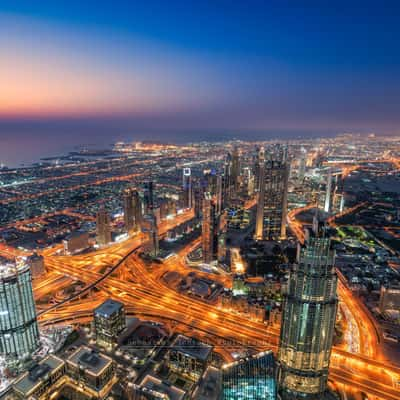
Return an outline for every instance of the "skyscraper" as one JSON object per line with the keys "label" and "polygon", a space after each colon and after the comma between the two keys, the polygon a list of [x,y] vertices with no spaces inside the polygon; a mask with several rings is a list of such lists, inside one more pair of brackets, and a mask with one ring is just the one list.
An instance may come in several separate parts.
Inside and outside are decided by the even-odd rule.
{"label": "skyscraper", "polygon": [[264,352],[223,366],[222,371],[222,391],[221,400],[276,400],[275,365],[274,358],[272,352]]}
{"label": "skyscraper", "polygon": [[298,168],[298,179],[299,183],[303,182],[305,176],[306,166],[306,159],[307,155],[306,151],[302,146],[300,153],[299,163]]}
{"label": "skyscraper", "polygon": [[257,208],[255,236],[256,240],[276,240],[286,237],[287,195],[288,187],[289,165],[287,158],[287,148],[282,146],[277,146],[269,150],[267,157],[265,157],[264,151],[260,151],[259,158],[259,188]]}
{"label": "skyscraper", "polygon": [[133,189],[127,188],[123,191],[123,199],[124,219],[125,229],[128,233],[134,226],[134,219],[133,202],[132,197],[133,193]]}
{"label": "skyscraper", "polygon": [[330,212],[331,208],[332,182],[332,170],[330,169],[329,168],[327,176],[326,189],[325,199],[324,210],[326,212]]}
{"label": "skyscraper", "polygon": [[142,204],[140,196],[138,190],[134,190],[132,194],[132,202],[134,221],[135,229],[136,231],[140,231],[142,219]]}
{"label": "skyscraper", "polygon": [[105,245],[111,242],[111,241],[110,219],[109,215],[105,209],[104,206],[101,206],[96,216],[96,231],[97,243],[100,245]]}
{"label": "skyscraper", "polygon": [[232,153],[232,159],[231,180],[231,185],[234,191],[234,193],[237,193],[239,189],[240,165],[240,159],[239,150],[237,146],[235,146]]}
{"label": "skyscraper", "polygon": [[153,182],[149,181],[144,183],[144,215],[148,215],[153,213],[154,205],[154,199]]}
{"label": "skyscraper", "polygon": [[204,195],[203,204],[202,227],[202,243],[203,263],[209,263],[216,259],[218,248],[218,220],[216,212],[216,208],[214,200],[210,193],[206,192]]}
{"label": "skyscraper", "polygon": [[14,264],[0,265],[0,354],[4,356],[7,362],[11,365],[15,364],[29,357],[39,346],[39,333],[32,287],[32,281],[30,267],[22,260]]}
{"label": "skyscraper", "polygon": [[123,193],[124,218],[124,222],[126,231],[128,232],[133,229],[138,230],[140,229],[141,217],[142,217],[141,204],[139,193],[136,189],[126,188]]}
{"label": "skyscraper", "polygon": [[143,220],[142,229],[143,232],[147,233],[149,242],[148,245],[148,252],[151,256],[156,257],[159,255],[159,239],[157,221],[155,214],[149,214],[144,216]]}
{"label": "skyscraper", "polygon": [[184,208],[192,208],[193,204],[193,193],[192,188],[191,173],[191,169],[189,168],[183,168],[183,181],[182,185],[183,189],[183,204]]}
{"label": "skyscraper", "polygon": [[328,372],[337,308],[337,278],[334,266],[334,252],[330,247],[330,239],[322,237],[310,237],[305,247],[301,249],[298,262],[291,270],[289,279],[287,292],[284,297],[280,343],[278,357],[280,365],[278,379],[283,400],[290,400],[298,398],[319,400],[323,398],[327,387]]}

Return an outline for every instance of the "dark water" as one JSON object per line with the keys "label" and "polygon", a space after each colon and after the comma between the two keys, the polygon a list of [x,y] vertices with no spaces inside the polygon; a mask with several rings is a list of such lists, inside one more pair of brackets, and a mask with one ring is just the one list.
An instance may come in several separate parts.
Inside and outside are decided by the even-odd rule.
{"label": "dark water", "polygon": [[254,133],[206,132],[181,132],[177,133],[167,132],[152,132],[128,134],[123,134],[119,133],[109,134],[102,132],[81,133],[61,132],[44,133],[36,132],[30,134],[10,132],[9,134],[3,131],[0,134],[0,164],[10,167],[27,166],[33,163],[40,161],[40,158],[66,155],[71,151],[75,151],[83,148],[96,149],[109,149],[117,141],[130,141],[151,140],[169,143],[182,143],[202,141],[220,141],[233,139],[256,140],[265,140],[279,138],[283,140],[292,138],[313,136],[315,135],[295,132],[283,132],[275,133],[271,132],[259,133],[261,132]]}

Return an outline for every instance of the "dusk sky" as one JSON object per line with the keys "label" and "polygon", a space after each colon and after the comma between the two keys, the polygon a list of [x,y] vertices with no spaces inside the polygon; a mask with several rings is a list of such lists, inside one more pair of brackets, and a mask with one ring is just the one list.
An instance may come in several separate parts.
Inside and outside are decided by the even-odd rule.
{"label": "dusk sky", "polygon": [[117,139],[152,138],[168,141],[226,137],[265,137],[323,135],[349,131],[400,134],[400,4],[388,1],[337,2],[261,1],[74,1],[16,1],[0,0],[0,161],[5,160],[21,137],[46,151],[59,151],[60,146],[87,143],[108,144]]}

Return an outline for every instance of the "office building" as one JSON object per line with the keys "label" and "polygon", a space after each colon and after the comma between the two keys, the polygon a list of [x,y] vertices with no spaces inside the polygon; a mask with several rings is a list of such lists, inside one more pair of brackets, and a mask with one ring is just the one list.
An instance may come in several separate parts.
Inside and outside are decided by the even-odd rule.
{"label": "office building", "polygon": [[240,157],[239,150],[237,146],[235,146],[232,153],[232,157],[231,180],[231,186],[232,186],[235,193],[239,192],[239,186],[240,180],[239,182],[240,172]]}
{"label": "office building", "polygon": [[157,377],[150,374],[147,374],[139,384],[132,385],[132,387],[128,389],[128,400],[182,400],[186,398],[187,392]]}
{"label": "office building", "polygon": [[81,346],[73,353],[69,356],[66,362],[67,368],[67,373],[72,383],[76,386],[81,388],[89,398],[104,399],[110,392],[113,384],[115,384],[117,380],[115,376],[115,368],[113,360],[109,357],[102,353],[96,352],[90,348],[85,346]]}
{"label": "office building", "polygon": [[187,378],[194,381],[198,381],[203,374],[210,362],[213,347],[209,345],[192,338],[187,337],[179,334],[174,341],[167,355],[168,363],[170,370]]}
{"label": "office building", "polygon": [[123,192],[123,200],[124,220],[125,230],[128,232],[132,230],[134,226],[135,221],[134,220],[133,196],[133,190],[129,188],[126,188]]}
{"label": "office building", "polygon": [[327,174],[326,189],[325,196],[324,211],[328,213],[329,212],[331,211],[331,207],[332,185],[332,171],[333,170],[329,169]]}
{"label": "office building", "polygon": [[54,386],[63,378],[66,372],[66,365],[63,360],[53,355],[49,355],[18,378],[13,384],[13,391],[18,399],[24,400],[29,399],[45,400],[51,398],[51,395],[54,390]]}
{"label": "office building", "polygon": [[124,306],[122,303],[111,299],[108,299],[94,310],[94,329],[97,343],[102,346],[110,347],[116,345],[119,336],[126,327],[126,320]]}
{"label": "office building", "polygon": [[140,196],[138,191],[134,189],[128,188],[124,190],[123,195],[124,220],[125,228],[127,232],[134,230],[136,231],[140,229],[141,220],[142,216],[142,208]]}
{"label": "office building", "polygon": [[43,256],[38,254],[35,251],[33,254],[27,257],[27,262],[30,267],[32,276],[33,280],[42,276],[46,273],[45,265]]}
{"label": "office building", "polygon": [[223,366],[222,371],[222,391],[221,400],[275,400],[277,395],[277,390],[275,378],[275,363],[272,351],[257,354],[253,356],[242,359]]}
{"label": "office building", "polygon": [[148,238],[148,242],[147,246],[148,250],[148,254],[154,257],[158,257],[159,253],[159,238],[157,220],[155,214],[144,215],[142,222],[142,231],[147,234]]}
{"label": "office building", "polygon": [[400,285],[396,284],[390,284],[386,286],[381,286],[379,304],[379,309],[382,314],[390,310],[400,311]]}
{"label": "office building", "polygon": [[286,238],[287,197],[288,186],[289,166],[287,158],[287,148],[283,146],[276,146],[271,148],[266,156],[264,151],[260,151],[259,157],[260,157],[259,179],[258,180],[260,184],[257,203],[255,238],[257,240],[276,240]]}
{"label": "office building", "polygon": [[210,263],[215,260],[216,260],[218,252],[218,217],[216,211],[216,206],[213,198],[209,192],[205,192],[204,195],[203,204],[202,227],[202,243],[203,263]]}
{"label": "office building", "polygon": [[300,152],[300,156],[298,162],[298,175],[297,173],[298,182],[301,183],[304,181],[305,174],[306,168],[306,162],[307,154],[306,150],[302,147]]}
{"label": "office building", "polygon": [[63,241],[64,249],[64,254],[69,255],[77,253],[87,249],[89,246],[89,234],[88,232],[80,231],[75,231],[68,235]]}
{"label": "office building", "polygon": [[327,388],[328,373],[337,308],[337,277],[334,266],[334,252],[330,247],[330,239],[322,237],[310,237],[305,247],[300,250],[298,263],[292,267],[284,299],[280,343],[278,357],[280,365],[278,379],[283,400],[296,399],[322,399]]}
{"label": "office building", "polygon": [[97,243],[101,246],[107,245],[107,244],[111,242],[110,216],[109,215],[105,209],[103,205],[99,210],[96,216],[96,233]]}
{"label": "office building", "polygon": [[183,206],[184,208],[189,209],[193,207],[193,193],[192,186],[191,169],[189,168],[183,168],[183,181],[182,185],[183,191]]}
{"label": "office building", "polygon": [[153,213],[154,205],[154,186],[152,181],[149,181],[144,183],[144,213],[145,215],[149,215]]}
{"label": "office building", "polygon": [[12,264],[0,265],[0,354],[5,358],[7,363],[17,366],[19,361],[23,361],[28,358],[38,349],[40,345],[38,323],[37,323],[35,303],[33,293],[31,271],[29,265],[20,260],[17,264]]}

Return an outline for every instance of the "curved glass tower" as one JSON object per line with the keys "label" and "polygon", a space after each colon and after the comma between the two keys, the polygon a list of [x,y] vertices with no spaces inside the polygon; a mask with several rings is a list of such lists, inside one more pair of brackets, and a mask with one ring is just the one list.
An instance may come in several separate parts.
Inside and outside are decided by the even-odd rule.
{"label": "curved glass tower", "polygon": [[334,253],[330,246],[330,240],[326,238],[310,238],[306,247],[301,250],[298,264],[294,266],[290,274],[287,291],[284,302],[279,352],[278,355],[280,366],[278,378],[283,399],[321,399],[327,387],[328,370],[331,352],[337,308],[337,278],[334,266]]}
{"label": "curved glass tower", "polygon": [[28,357],[39,347],[39,333],[32,287],[31,272],[29,266],[24,263],[17,263],[17,265],[12,264],[0,265],[0,354],[6,358],[6,361],[18,361]]}

